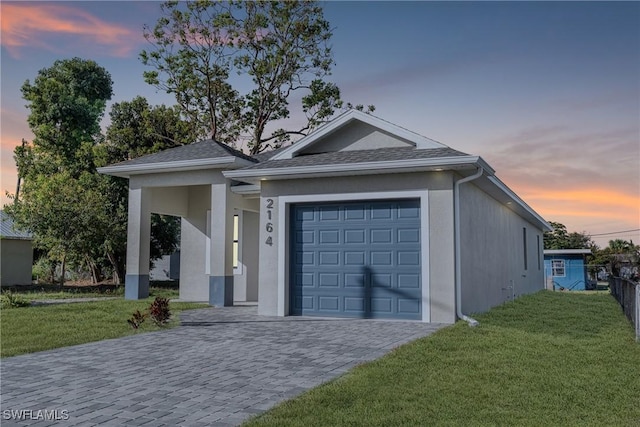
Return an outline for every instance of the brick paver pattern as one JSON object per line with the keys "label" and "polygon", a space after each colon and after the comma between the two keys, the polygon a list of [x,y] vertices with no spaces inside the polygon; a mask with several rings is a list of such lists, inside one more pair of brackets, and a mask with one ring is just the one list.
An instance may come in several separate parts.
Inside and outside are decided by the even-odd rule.
{"label": "brick paver pattern", "polygon": [[[414,322],[355,319],[329,319],[305,317],[270,317],[257,315],[256,307],[201,308],[181,313],[182,325],[173,329],[136,335],[3,359],[1,363],[1,393],[2,425],[127,426],[224,426],[237,425],[285,400],[341,375],[357,364],[378,358],[397,346],[433,333],[444,325]],[[68,413],[68,419],[58,421],[6,420],[10,410],[32,410],[32,419],[40,410],[58,411],[59,418]]]}

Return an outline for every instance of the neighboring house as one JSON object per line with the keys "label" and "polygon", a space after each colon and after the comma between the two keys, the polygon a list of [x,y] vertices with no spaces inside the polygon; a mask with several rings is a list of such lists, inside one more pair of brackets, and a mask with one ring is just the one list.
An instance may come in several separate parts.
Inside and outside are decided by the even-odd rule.
{"label": "neighboring house", "polygon": [[542,235],[552,227],[495,176],[495,172],[481,157],[469,155],[368,114],[351,109],[289,147],[251,157],[218,142],[206,140],[102,168],[99,172],[129,179],[129,215],[125,298],[136,299],[148,296],[150,212],[181,216],[181,246],[180,298],[224,306],[243,301],[257,301],[259,314],[276,316],[299,315],[394,318],[450,323],[465,314],[483,311],[519,295],[544,289]]}
{"label": "neighboring house", "polygon": [[545,278],[547,289],[560,290],[581,290],[590,289],[587,273],[587,265],[584,257],[592,253],[590,249],[561,249],[557,250],[544,250]]}
{"label": "neighboring house", "polygon": [[17,231],[14,227],[13,220],[4,212],[0,210],[0,257],[1,261],[0,270],[0,283],[2,286],[23,285],[27,285],[32,283],[33,249],[32,242],[32,236],[29,232]]}

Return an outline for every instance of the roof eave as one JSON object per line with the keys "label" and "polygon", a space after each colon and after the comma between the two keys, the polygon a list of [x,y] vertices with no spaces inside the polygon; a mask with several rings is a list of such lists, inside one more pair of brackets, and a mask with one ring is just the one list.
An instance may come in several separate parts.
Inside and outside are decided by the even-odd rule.
{"label": "roof eave", "polygon": [[214,158],[161,162],[143,164],[127,165],[118,165],[102,167],[97,169],[99,173],[107,175],[129,178],[134,175],[161,173],[192,170],[228,168],[233,169],[254,165],[255,163],[251,161],[232,156]]}
{"label": "roof eave", "polygon": [[454,157],[445,157],[434,159],[410,159],[402,160],[320,165],[300,166],[281,168],[259,169],[245,169],[222,172],[225,177],[252,183],[257,183],[263,180],[289,179],[319,177],[354,175],[364,175],[384,173],[393,173],[447,170],[457,170],[474,167],[480,163],[491,171],[493,170],[478,156],[456,156]]}
{"label": "roof eave", "polygon": [[487,176],[488,181],[499,191],[506,197],[505,203],[507,207],[533,223],[538,223],[543,231],[553,231],[553,227],[505,184],[494,174]]}

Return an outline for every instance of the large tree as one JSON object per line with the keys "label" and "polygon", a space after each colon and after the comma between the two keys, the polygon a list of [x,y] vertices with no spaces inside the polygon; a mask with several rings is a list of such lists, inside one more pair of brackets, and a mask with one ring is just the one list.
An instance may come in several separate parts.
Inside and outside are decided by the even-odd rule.
{"label": "large tree", "polygon": [[[107,102],[112,96],[112,83],[110,73],[93,61],[74,58],[55,61],[51,67],[40,70],[33,83],[27,80],[22,87],[23,98],[29,102],[28,123],[34,135],[33,141],[16,148],[15,156],[22,187],[19,198],[7,209],[20,227],[28,229],[34,233],[36,246],[45,251],[51,259],[62,263],[63,267],[67,261],[84,264],[97,276],[95,244],[103,228],[95,212],[101,200],[95,187],[93,156],[92,150],[100,135],[100,122]],[[65,280],[62,273],[61,284]]]}
{"label": "large tree", "polygon": [[[342,104],[338,86],[324,80],[331,72],[333,61],[329,43],[332,33],[329,23],[324,18],[322,9],[315,1],[232,1],[228,2],[202,0],[188,2],[166,1],[161,7],[163,15],[153,28],[146,27],[144,34],[153,47],[140,53],[142,62],[156,69],[143,73],[147,82],[175,95],[182,112],[201,135],[206,133],[213,138],[225,142],[235,143],[239,137],[246,137],[252,154],[277,146],[293,135],[304,135],[330,117]],[[294,129],[279,129],[265,137],[268,124],[290,117],[289,104],[294,93],[300,93],[301,109],[306,115],[306,124]],[[235,87],[232,83],[231,76],[235,76]]]}

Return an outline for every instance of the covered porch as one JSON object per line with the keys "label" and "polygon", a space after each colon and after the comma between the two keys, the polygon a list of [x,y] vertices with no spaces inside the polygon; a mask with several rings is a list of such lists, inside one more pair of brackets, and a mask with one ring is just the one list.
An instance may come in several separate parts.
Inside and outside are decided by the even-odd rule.
{"label": "covered porch", "polygon": [[141,299],[149,296],[151,213],[181,217],[180,260],[180,300],[206,302],[215,306],[230,306],[235,303],[258,302],[259,187],[239,184],[223,176],[222,171],[254,164],[254,160],[214,141],[209,140],[173,149],[172,158],[164,158],[162,152],[103,168],[99,172],[129,179],[128,220],[125,299]]}

